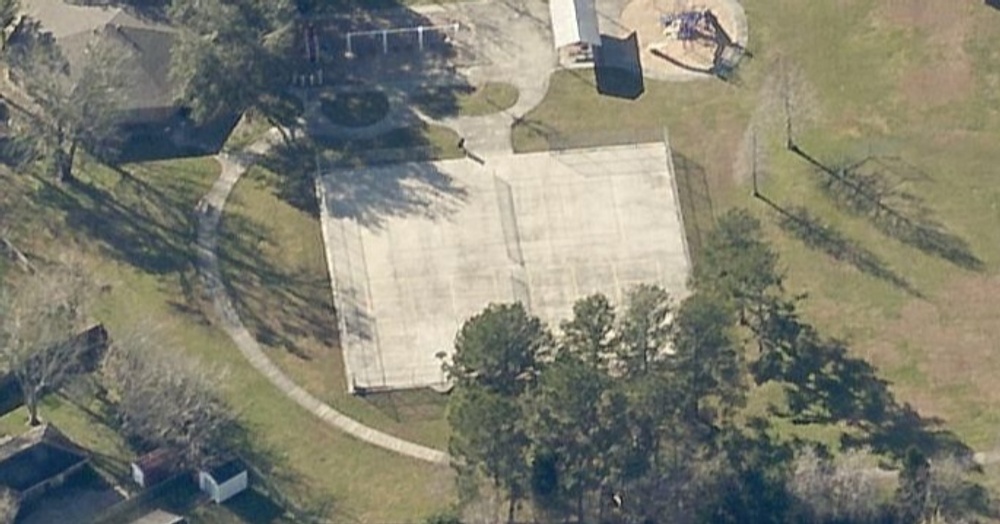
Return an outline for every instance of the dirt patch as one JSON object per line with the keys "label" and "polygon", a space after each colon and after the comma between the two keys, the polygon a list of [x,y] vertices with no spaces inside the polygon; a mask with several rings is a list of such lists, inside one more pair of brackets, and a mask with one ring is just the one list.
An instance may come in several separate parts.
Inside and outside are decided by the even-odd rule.
{"label": "dirt patch", "polygon": [[924,0],[896,0],[883,3],[876,13],[876,26],[885,26],[917,32],[927,37],[926,47],[928,54],[926,61],[916,64],[902,76],[900,87],[906,101],[915,107],[928,108],[940,106],[962,99],[971,93],[974,86],[972,64],[964,49],[964,44],[969,33],[973,18],[962,2],[928,2]]}
{"label": "dirt patch", "polygon": [[911,402],[925,415],[936,415],[949,418],[950,405],[972,403],[988,411],[1000,407],[1000,389],[996,388],[996,377],[1000,370],[1000,354],[996,350],[1000,335],[1000,323],[997,312],[1000,308],[1000,277],[975,275],[956,278],[934,302],[915,300],[903,307],[898,320],[886,324],[874,343],[867,348],[861,348],[864,354],[870,354],[872,362],[890,374],[908,367],[913,368],[921,378],[912,384],[902,383],[894,385],[903,400]]}
{"label": "dirt patch", "polygon": [[632,0],[622,11],[620,24],[626,29],[626,34],[635,31],[638,39],[639,53],[644,75],[650,78],[669,80],[706,76],[714,64],[716,45],[706,39],[683,41],[667,34],[676,31],[666,30],[660,17],[688,11],[709,12],[716,17],[718,24],[733,42],[746,46],[748,34],[745,14],[741,6],[734,0],[700,0],[696,5],[687,0]]}

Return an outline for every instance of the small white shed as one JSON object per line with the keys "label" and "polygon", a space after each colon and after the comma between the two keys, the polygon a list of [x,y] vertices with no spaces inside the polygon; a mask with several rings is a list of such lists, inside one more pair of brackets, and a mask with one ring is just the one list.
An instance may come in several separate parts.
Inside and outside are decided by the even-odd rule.
{"label": "small white shed", "polygon": [[593,47],[599,47],[601,43],[597,13],[594,0],[549,0],[550,13],[554,40],[554,44],[557,49],[573,45],[583,45]]}
{"label": "small white shed", "polygon": [[210,469],[199,471],[198,477],[200,490],[208,495],[215,503],[221,503],[247,489],[248,485],[248,474],[246,468],[235,459]]}

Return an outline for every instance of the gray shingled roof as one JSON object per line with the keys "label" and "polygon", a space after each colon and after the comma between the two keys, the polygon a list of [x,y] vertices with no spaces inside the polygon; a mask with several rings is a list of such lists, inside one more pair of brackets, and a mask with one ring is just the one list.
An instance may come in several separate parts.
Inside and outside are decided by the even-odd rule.
{"label": "gray shingled roof", "polygon": [[79,74],[87,60],[86,49],[100,40],[122,50],[125,57],[125,73],[128,77],[126,95],[119,105],[122,110],[169,107],[175,102],[174,91],[169,72],[171,49],[176,40],[176,31],[170,26],[141,20],[119,8],[77,6],[68,4],[61,0],[23,0],[25,14],[39,21],[44,30],[52,33],[69,63],[72,74]]}
{"label": "gray shingled roof", "polygon": [[25,490],[87,459],[86,452],[74,444],[51,425],[41,425],[0,444],[0,485],[16,492]]}

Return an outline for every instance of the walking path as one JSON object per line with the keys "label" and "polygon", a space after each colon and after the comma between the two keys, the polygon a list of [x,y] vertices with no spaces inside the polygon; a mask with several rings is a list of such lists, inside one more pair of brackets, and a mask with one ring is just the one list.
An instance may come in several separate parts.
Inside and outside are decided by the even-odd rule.
{"label": "walking path", "polygon": [[233,341],[249,363],[261,373],[285,395],[326,423],[360,440],[405,456],[432,463],[445,465],[449,463],[449,456],[444,452],[406,441],[364,425],[346,416],[319,400],[296,384],[272,362],[242,322],[227,291],[221,276],[217,255],[218,227],[225,204],[235,184],[251,165],[256,155],[266,152],[273,137],[250,146],[248,153],[231,155],[222,153],[216,157],[222,168],[221,175],[198,206],[197,249],[197,266],[213,304],[221,327]]}

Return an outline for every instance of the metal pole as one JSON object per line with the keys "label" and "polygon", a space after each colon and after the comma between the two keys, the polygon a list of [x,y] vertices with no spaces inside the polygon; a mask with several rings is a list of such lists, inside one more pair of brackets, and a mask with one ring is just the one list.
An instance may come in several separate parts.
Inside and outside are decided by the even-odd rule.
{"label": "metal pole", "polygon": [[424,27],[419,25],[418,30],[418,40],[419,50],[423,52],[424,46]]}
{"label": "metal pole", "polygon": [[387,38],[388,32],[384,30],[382,32],[383,50],[384,54],[388,54],[388,43]]}
{"label": "metal pole", "polygon": [[318,32],[314,30],[313,33],[313,43],[315,54],[315,61],[319,62],[320,56],[320,48],[318,36]]}
{"label": "metal pole", "polygon": [[353,55],[352,46],[352,34],[348,33],[346,37],[347,55],[349,56]]}
{"label": "metal pole", "polygon": [[756,198],[760,198],[760,194],[758,190],[757,163],[757,138],[755,130],[751,137],[751,145],[752,149],[751,153],[752,157],[752,196]]}

